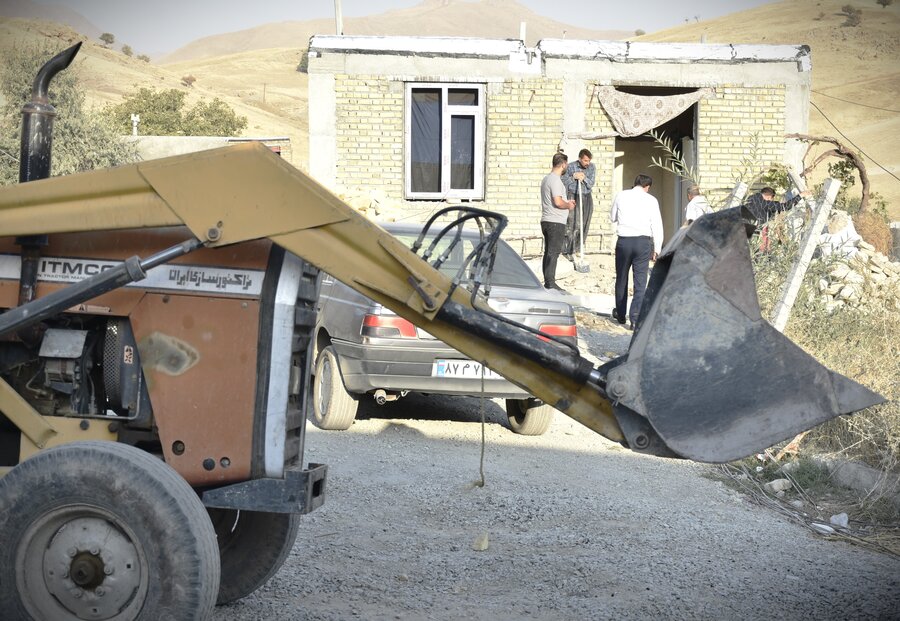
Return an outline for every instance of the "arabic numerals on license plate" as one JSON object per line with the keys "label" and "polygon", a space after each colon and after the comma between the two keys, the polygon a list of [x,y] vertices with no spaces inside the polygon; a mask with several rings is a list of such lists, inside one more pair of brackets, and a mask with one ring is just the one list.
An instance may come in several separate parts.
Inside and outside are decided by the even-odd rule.
{"label": "arabic numerals on license plate", "polygon": [[[433,376],[440,377],[463,378],[480,378],[482,373],[482,364],[471,360],[445,360],[441,359],[435,361],[433,369]],[[485,366],[484,371],[484,377],[487,379],[495,379],[499,376]]]}

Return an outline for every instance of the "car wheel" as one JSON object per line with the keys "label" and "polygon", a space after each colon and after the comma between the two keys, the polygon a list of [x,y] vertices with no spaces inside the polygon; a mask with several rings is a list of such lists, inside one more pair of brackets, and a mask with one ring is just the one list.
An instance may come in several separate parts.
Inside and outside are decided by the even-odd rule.
{"label": "car wheel", "polygon": [[554,409],[550,406],[532,398],[526,399],[506,399],[506,408],[510,427],[515,433],[523,435],[540,435],[546,432],[552,421]]}
{"label": "car wheel", "polygon": [[358,406],[358,399],[346,391],[340,372],[336,354],[331,346],[327,346],[320,351],[316,361],[313,394],[313,423],[320,428],[330,430],[347,430],[355,420]]}
{"label": "car wheel", "polygon": [[45,450],[18,465],[0,480],[0,607],[6,620],[46,619],[73,621],[84,619],[163,619],[180,620],[207,619],[211,616],[219,586],[220,566],[215,532],[205,509],[194,490],[169,465],[140,449],[112,442],[76,442]]}

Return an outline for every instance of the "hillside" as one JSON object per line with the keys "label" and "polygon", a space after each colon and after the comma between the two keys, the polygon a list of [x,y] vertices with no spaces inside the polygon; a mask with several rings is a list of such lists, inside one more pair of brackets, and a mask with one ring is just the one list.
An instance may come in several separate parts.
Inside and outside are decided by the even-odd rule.
{"label": "hillside", "polygon": [[[175,88],[186,92],[189,106],[198,100],[220,98],[249,121],[243,135],[258,137],[288,136],[293,144],[292,164],[305,167],[308,147],[306,75],[295,71],[300,59],[300,50],[267,49],[249,53],[225,56],[184,66],[176,65],[163,67],[143,62],[89,40],[67,27],[42,21],[0,18],[0,61],[19,47],[46,44],[59,51],[79,41],[84,43],[70,70],[75,70],[85,88],[87,105],[99,107],[120,102],[125,95],[143,87],[162,89]],[[190,74],[197,78],[192,88],[184,87],[180,78]]]}
{"label": "hillside", "polygon": [[853,149],[852,142],[867,155],[866,164],[873,190],[887,199],[892,220],[900,220],[900,181],[883,170],[876,162],[900,178],[900,152],[897,148],[900,132],[900,70],[896,63],[900,55],[900,5],[896,4],[883,9],[872,0],[852,2],[863,13],[858,27],[842,26],[847,18],[839,12],[848,0],[788,0],[719,18],[660,31],[634,39],[641,41],[698,42],[704,37],[707,43],[784,43],[809,45],[812,52],[812,88],[810,114],[810,134],[834,137]]}
{"label": "hillside", "polygon": [[[542,38],[602,39],[621,39],[633,33],[615,30],[600,31],[581,28],[538,15],[514,0],[481,0],[477,2],[445,2],[441,0],[424,0],[420,5],[359,18],[344,18],[344,35],[389,35],[456,36],[491,38],[519,38],[521,21],[527,23],[526,38],[529,45],[533,45]],[[274,47],[305,48],[312,34],[335,34],[335,22],[330,19],[265,24],[251,29],[201,38],[160,59],[163,64],[201,59],[234,53]]]}

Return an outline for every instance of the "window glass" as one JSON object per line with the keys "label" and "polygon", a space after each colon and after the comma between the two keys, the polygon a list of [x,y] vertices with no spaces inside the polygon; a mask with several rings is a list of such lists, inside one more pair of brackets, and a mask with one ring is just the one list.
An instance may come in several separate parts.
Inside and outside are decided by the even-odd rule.
{"label": "window glass", "polygon": [[474,176],[475,146],[475,118],[471,116],[459,116],[453,115],[451,119],[451,189],[473,189],[475,181]]}
{"label": "window glass", "polygon": [[451,105],[469,105],[473,106],[478,105],[478,91],[475,89],[448,89],[448,103]]}
{"label": "window glass", "polygon": [[[498,245],[496,258],[491,280],[491,285],[531,288],[540,288],[541,284],[522,258],[502,239]],[[477,237],[465,235],[461,241],[442,265],[440,271],[450,278],[455,277],[461,265],[470,254],[478,241]],[[448,246],[453,237],[451,232],[443,237],[431,257],[430,261],[436,259]],[[410,248],[418,237],[414,234],[402,233],[395,236]],[[432,232],[437,233],[443,228],[438,224],[432,226]],[[424,248],[428,247],[433,236],[425,240]]]}
{"label": "window glass", "polygon": [[411,188],[412,192],[441,192],[441,89],[413,89],[411,99],[411,158],[410,162]]}

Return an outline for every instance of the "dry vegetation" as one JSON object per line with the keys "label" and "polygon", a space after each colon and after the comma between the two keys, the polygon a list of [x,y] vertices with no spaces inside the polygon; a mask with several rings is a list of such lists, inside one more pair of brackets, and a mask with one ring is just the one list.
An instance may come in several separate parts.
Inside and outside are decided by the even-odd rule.
{"label": "dry vegetation", "polygon": [[[888,401],[850,417],[840,417],[818,428],[803,441],[821,449],[846,457],[861,460],[884,471],[900,474],[900,314],[898,300],[900,292],[894,291],[894,297],[877,297],[870,291],[866,298],[870,303],[859,308],[842,307],[829,312],[816,291],[816,284],[831,268],[832,260],[817,259],[812,263],[786,329],[785,334],[828,367],[855,380],[885,396]],[[771,253],[756,255],[755,265],[760,301],[764,316],[768,316],[776,301],[796,254],[796,245],[789,242],[774,245]]]}
{"label": "dry vegetation", "polygon": [[[819,259],[812,262],[784,333],[828,368],[852,378],[887,398],[886,402],[850,416],[841,416],[813,429],[809,434],[773,448],[762,454],[722,468],[722,473],[730,483],[755,500],[809,527],[816,533],[900,556],[900,506],[896,503],[900,495],[900,309],[900,289],[887,296],[876,296],[867,282],[866,304],[858,308],[847,306],[828,311],[815,285],[833,266],[834,259]],[[763,317],[770,315],[796,255],[797,246],[785,232],[772,235],[782,241],[773,244],[770,253],[754,255],[754,266]],[[828,469],[821,460],[822,456],[840,461],[851,460],[867,464],[882,472],[880,486],[868,492],[835,485]],[[764,488],[767,481],[787,478],[791,487],[776,495]],[[831,515],[849,514],[850,524],[828,531]],[[758,238],[753,238],[750,247],[758,248]]]}

